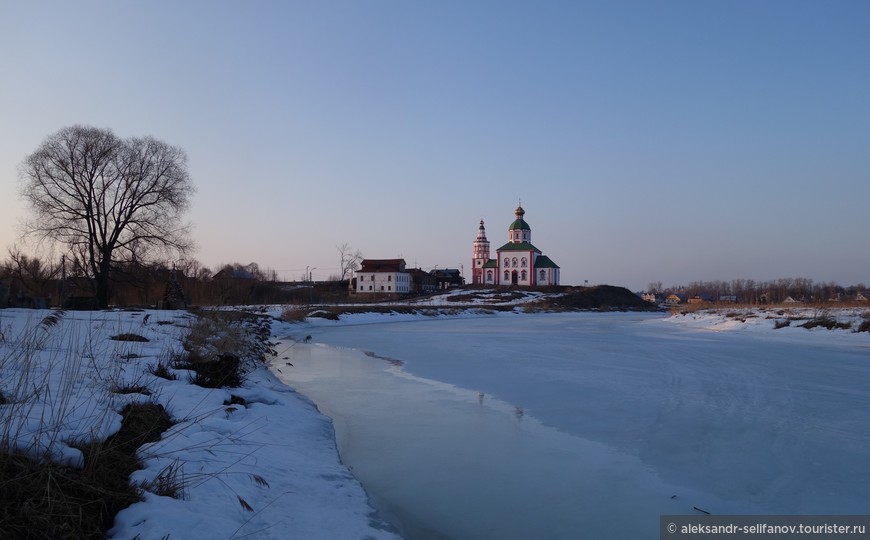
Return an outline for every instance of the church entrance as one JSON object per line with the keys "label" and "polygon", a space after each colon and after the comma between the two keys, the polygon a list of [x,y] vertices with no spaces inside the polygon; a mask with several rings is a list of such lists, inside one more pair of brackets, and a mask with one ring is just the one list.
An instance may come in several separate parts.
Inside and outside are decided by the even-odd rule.
{"label": "church entrance", "polygon": [[511,276],[511,281],[512,285],[518,285],[518,272],[515,270],[513,270]]}

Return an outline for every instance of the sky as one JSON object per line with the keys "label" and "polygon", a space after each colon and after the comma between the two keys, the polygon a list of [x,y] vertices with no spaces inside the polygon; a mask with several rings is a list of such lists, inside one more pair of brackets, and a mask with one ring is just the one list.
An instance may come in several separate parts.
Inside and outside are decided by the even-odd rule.
{"label": "sky", "polygon": [[339,273],[339,245],[347,243],[369,258],[404,258],[410,267],[461,267],[469,280],[473,241],[482,218],[493,250],[504,242],[519,200],[532,230],[532,243],[561,267],[562,284],[605,283],[641,290],[651,281],[675,286],[693,281],[801,277],[844,284],[870,283],[870,7],[867,1],[664,2],[366,1],[184,1],[114,2],[0,1],[0,248],[36,249],[21,239],[19,224],[28,212],[19,195],[19,164],[51,134],[74,123],[111,129],[121,137],[150,135],[185,149],[196,192],[188,215],[199,249],[191,256],[212,269],[224,263],[257,263],[287,279],[301,278],[308,267],[316,280]]}

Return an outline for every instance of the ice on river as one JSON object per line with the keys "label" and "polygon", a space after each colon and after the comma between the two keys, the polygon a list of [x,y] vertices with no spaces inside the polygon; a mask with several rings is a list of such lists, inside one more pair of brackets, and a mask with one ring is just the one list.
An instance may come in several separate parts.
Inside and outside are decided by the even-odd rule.
{"label": "ice on river", "polygon": [[716,332],[654,314],[518,314],[455,318],[356,317],[338,324],[323,322],[303,328],[314,340],[310,345],[285,341],[292,368],[281,362],[281,378],[310,397],[334,421],[342,458],[364,485],[384,517],[393,520],[408,538],[657,538],[659,514],[697,513],[696,507],[717,514],[864,514],[870,497],[870,440],[869,336],[792,328],[761,331],[748,327]]}

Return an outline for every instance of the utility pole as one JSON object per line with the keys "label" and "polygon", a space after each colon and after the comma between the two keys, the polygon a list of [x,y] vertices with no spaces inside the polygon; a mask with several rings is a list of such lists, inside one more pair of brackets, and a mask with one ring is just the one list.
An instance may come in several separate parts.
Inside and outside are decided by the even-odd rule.
{"label": "utility pole", "polygon": [[309,304],[313,304],[313,289],[314,285],[312,277],[313,270],[317,267],[311,267],[309,271],[309,266],[306,266],[306,270],[308,279],[309,291]]}

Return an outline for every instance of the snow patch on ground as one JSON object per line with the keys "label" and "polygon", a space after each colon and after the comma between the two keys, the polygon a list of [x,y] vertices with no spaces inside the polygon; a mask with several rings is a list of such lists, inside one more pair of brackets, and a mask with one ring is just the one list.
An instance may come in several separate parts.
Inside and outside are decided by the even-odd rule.
{"label": "snow patch on ground", "polygon": [[[866,337],[867,333],[858,331],[859,327],[870,319],[870,309],[854,308],[838,308],[822,309],[805,307],[801,308],[746,308],[730,310],[722,308],[675,314],[664,320],[670,323],[694,329],[724,332],[749,332],[760,335],[781,336],[801,336],[808,333],[820,334],[838,339],[861,339],[862,334]],[[822,319],[829,319],[847,328],[828,329],[820,326],[813,328],[806,328],[802,326],[808,322]]]}
{"label": "snow patch on ground", "polygon": [[[139,454],[145,468],[132,474],[133,483],[152,481],[174,468],[184,488],[184,498],[177,499],[144,492],[144,500],[118,513],[110,538],[160,539],[165,538],[340,538],[395,539],[396,535],[375,514],[363,489],[339,460],[331,422],[307,399],[280,382],[265,366],[256,367],[239,389],[208,389],[189,384],[189,371],[172,369],[178,380],[169,380],[150,374],[149,367],[168,362],[181,351],[181,340],[193,316],[182,311],[151,311],[55,312],[44,310],[0,309],[0,390],[4,398],[0,407],[4,436],[11,446],[36,458],[47,455],[54,460],[74,466],[82,466],[82,453],[69,444],[78,440],[103,440],[120,429],[120,409],[129,402],[156,402],[164,405],[175,422],[160,441],[142,447]],[[116,341],[110,338],[126,332],[147,338],[147,342]],[[151,394],[120,394],[112,391],[131,386],[145,386]],[[46,322],[51,315],[56,315],[55,322]]]}

